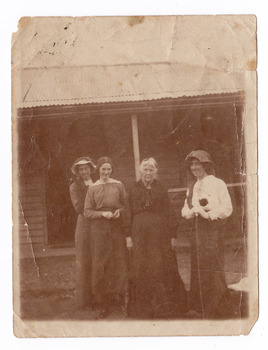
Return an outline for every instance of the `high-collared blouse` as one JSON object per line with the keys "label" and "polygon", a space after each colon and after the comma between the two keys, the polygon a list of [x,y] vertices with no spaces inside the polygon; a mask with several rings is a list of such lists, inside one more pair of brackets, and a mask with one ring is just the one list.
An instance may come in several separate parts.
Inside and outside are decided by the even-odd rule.
{"label": "high-collared blouse", "polygon": [[[206,199],[208,204],[202,208],[207,211],[211,220],[223,219],[229,217],[232,213],[233,209],[231,199],[226,185],[223,180],[217,178],[213,175],[208,175],[200,180],[199,180],[194,184],[192,196],[192,207],[201,207],[199,200]],[[194,217],[194,214],[192,208],[189,208],[189,202],[188,197],[191,191],[187,190],[186,199],[184,205],[182,209],[182,216],[187,219]]]}
{"label": "high-collared blouse", "polygon": [[96,181],[89,189],[85,198],[84,215],[91,219],[98,219],[102,217],[102,211],[108,211],[108,210],[113,212],[118,209],[122,212],[125,206],[126,202],[126,194],[124,186],[122,182],[109,178],[108,182],[104,182],[101,180]]}
{"label": "high-collared blouse", "polygon": [[[177,221],[175,213],[171,206],[167,191],[157,180],[154,180],[149,188],[146,187],[141,180],[132,185],[129,192],[129,211],[132,218],[137,215],[141,213],[153,213],[162,219],[162,221],[171,235],[171,237],[177,237]],[[156,222],[157,226],[159,223],[157,220]]]}

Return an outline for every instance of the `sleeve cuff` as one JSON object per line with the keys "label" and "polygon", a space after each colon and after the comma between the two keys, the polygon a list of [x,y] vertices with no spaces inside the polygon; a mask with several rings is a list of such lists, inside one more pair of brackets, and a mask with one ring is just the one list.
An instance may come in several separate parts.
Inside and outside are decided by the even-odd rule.
{"label": "sleeve cuff", "polygon": [[218,218],[217,214],[213,214],[213,212],[207,212],[209,216],[209,219],[212,220],[217,220]]}

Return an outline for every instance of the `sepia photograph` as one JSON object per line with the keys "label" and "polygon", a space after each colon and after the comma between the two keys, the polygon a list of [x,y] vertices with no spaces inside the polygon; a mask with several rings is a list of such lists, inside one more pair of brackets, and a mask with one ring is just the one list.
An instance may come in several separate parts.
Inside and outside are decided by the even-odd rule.
{"label": "sepia photograph", "polygon": [[220,335],[248,334],[258,317],[257,188],[257,78],[256,17],[252,15],[215,16],[58,17],[22,17],[12,39],[12,124],[13,180],[13,262],[14,334],[18,337]]}

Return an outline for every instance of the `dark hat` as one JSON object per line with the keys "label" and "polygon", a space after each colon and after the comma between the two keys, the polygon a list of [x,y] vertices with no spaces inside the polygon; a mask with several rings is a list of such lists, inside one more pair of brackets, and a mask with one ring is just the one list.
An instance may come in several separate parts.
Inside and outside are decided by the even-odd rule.
{"label": "dark hat", "polygon": [[97,162],[96,171],[98,172],[101,166],[105,163],[109,163],[112,167],[113,169],[113,166],[111,158],[104,156],[100,158],[99,158]]}
{"label": "dark hat", "polygon": [[195,150],[197,151],[192,151],[191,153],[187,155],[185,161],[188,162],[192,160],[194,158],[198,159],[201,163],[209,163],[213,164],[211,157],[206,151],[200,150]]}
{"label": "dark hat", "polygon": [[71,168],[72,173],[76,175],[76,176],[80,174],[77,173],[77,166],[82,165],[88,164],[94,171],[96,167],[93,161],[90,157],[80,157],[78,158],[77,158]]}

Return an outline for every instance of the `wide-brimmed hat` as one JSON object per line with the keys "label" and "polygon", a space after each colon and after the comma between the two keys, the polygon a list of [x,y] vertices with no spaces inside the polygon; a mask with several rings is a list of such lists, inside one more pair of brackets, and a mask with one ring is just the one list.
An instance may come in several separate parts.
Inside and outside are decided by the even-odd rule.
{"label": "wide-brimmed hat", "polygon": [[213,162],[210,155],[206,151],[200,150],[196,150],[187,155],[185,160],[187,163],[189,162],[194,158],[198,159],[201,163],[209,163],[213,164]]}
{"label": "wide-brimmed hat", "polygon": [[80,165],[83,165],[87,164],[92,168],[90,169],[95,170],[96,167],[93,161],[90,157],[80,157],[78,158],[77,158],[71,168],[72,173],[76,175],[79,175],[77,171],[77,167]]}

